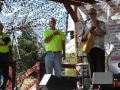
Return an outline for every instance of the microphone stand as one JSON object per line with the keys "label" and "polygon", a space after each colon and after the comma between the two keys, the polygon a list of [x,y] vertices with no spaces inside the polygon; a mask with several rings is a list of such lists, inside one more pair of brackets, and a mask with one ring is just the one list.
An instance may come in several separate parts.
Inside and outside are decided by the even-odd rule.
{"label": "microphone stand", "polygon": [[[15,68],[16,66],[15,70],[16,68],[15,72],[16,74],[15,77],[16,75],[15,80],[15,85],[14,90],[19,90],[19,88],[17,86],[17,74],[18,76],[17,69],[17,61],[16,62],[15,66],[16,64]],[[16,28],[12,28],[13,40],[14,41],[15,39],[15,43],[17,44],[16,38],[15,34],[15,30],[14,29]],[[17,46],[17,45],[16,46],[17,51],[18,59],[16,60],[19,60],[20,58],[19,50]],[[12,49],[13,47],[13,41],[12,43]]]}

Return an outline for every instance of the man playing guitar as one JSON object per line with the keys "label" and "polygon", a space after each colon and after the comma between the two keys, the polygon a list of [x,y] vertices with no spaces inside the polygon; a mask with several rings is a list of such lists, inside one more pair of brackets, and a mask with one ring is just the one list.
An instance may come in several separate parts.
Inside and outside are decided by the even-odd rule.
{"label": "man playing guitar", "polygon": [[[87,58],[90,65],[91,73],[91,77],[94,71],[95,72],[104,72],[105,70],[105,56],[104,41],[104,36],[106,33],[105,23],[101,21],[100,22],[97,18],[97,11],[93,8],[90,9],[88,15],[89,13],[89,20],[86,21],[84,27],[84,29],[83,29],[85,33],[88,33],[89,32],[93,34],[94,36],[95,34],[94,42],[93,40],[92,46],[89,52],[87,52]],[[83,32],[82,30],[81,32]]]}

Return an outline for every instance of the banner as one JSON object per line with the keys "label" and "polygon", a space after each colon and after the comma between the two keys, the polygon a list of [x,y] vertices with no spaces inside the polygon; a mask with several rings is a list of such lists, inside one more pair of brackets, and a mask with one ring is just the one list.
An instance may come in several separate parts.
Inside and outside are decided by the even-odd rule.
{"label": "banner", "polygon": [[107,33],[109,37],[109,40],[110,44],[114,45],[113,46],[113,49],[117,50],[120,49],[120,24],[116,25],[108,25],[106,29],[107,29]]}

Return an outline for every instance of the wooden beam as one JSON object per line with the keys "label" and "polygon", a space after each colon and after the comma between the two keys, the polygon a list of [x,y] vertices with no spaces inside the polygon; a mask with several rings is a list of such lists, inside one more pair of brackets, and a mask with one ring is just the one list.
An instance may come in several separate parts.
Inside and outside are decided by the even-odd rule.
{"label": "wooden beam", "polygon": [[79,1],[75,1],[71,0],[73,1],[69,0],[48,0],[51,1],[62,3],[66,3],[71,5],[80,6],[83,4]]}
{"label": "wooden beam", "polygon": [[[92,4],[99,3],[100,3],[100,1],[90,0],[48,0],[51,1],[62,3],[67,3],[71,5],[80,6],[85,4],[86,3]],[[106,2],[111,1],[113,0],[105,0]],[[103,0],[101,0],[101,1],[102,1]]]}
{"label": "wooden beam", "polygon": [[49,0],[52,1],[62,3],[67,3],[72,5],[79,6],[83,5],[83,3],[87,3],[94,4],[97,2],[94,0]]}
{"label": "wooden beam", "polygon": [[66,9],[70,14],[74,22],[77,22],[78,20],[77,13],[75,13],[75,12],[69,4],[65,3],[63,3]]}

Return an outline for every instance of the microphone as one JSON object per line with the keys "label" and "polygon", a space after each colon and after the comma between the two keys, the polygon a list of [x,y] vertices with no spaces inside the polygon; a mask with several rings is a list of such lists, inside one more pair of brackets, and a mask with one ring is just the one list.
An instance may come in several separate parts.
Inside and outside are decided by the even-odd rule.
{"label": "microphone", "polygon": [[95,25],[94,27],[93,25],[91,29],[93,30],[96,29]]}
{"label": "microphone", "polygon": [[96,33],[95,32],[96,27],[94,26],[93,25],[90,29],[91,34],[92,33]]}

